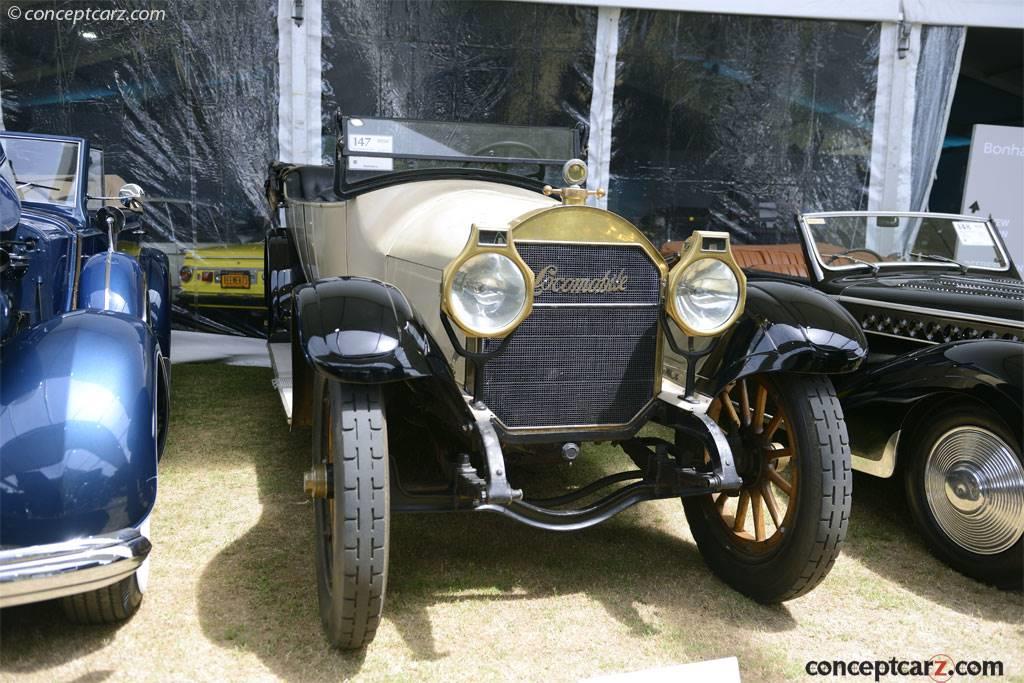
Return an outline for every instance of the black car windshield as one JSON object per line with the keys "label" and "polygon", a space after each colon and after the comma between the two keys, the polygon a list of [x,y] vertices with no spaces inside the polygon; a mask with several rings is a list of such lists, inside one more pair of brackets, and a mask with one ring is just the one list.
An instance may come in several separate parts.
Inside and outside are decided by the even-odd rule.
{"label": "black car windshield", "polygon": [[440,168],[479,169],[503,172],[544,182],[557,183],[562,165],[579,154],[579,132],[569,128],[427,121],[397,120],[345,117],[343,121],[343,151],[346,183],[351,183],[394,172]]}
{"label": "black car windshield", "polygon": [[75,206],[79,187],[78,166],[79,143],[48,139],[2,136],[0,140],[6,152],[8,169],[13,177],[17,191],[22,201],[61,206]]}
{"label": "black car windshield", "polygon": [[811,239],[811,244],[821,265],[829,269],[884,268],[889,266],[923,265],[1002,270],[1008,268],[1005,254],[988,221],[966,217],[924,214],[845,213],[841,214],[805,214],[801,219]]}

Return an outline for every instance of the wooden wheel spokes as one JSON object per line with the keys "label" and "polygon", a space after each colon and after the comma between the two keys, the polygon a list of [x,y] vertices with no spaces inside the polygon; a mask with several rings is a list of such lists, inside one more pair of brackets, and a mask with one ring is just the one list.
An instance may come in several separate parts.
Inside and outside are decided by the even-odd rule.
{"label": "wooden wheel spokes", "polygon": [[788,431],[788,422],[783,407],[773,396],[769,385],[755,378],[745,378],[727,386],[709,405],[707,413],[728,433],[740,432],[746,444],[756,443],[760,452],[747,454],[762,459],[755,480],[748,479],[740,492],[718,494],[714,499],[715,509],[730,532],[753,548],[768,548],[775,544],[788,529],[788,520],[795,512],[796,470],[792,463],[798,456]]}
{"label": "wooden wheel spokes", "polygon": [[781,528],[782,524],[777,502],[772,491],[771,485],[767,482],[762,482],[761,487],[761,496],[767,509],[774,525],[777,529]]}
{"label": "wooden wheel spokes", "polygon": [[[756,382],[752,402],[747,380],[741,379],[734,383],[727,385],[721,394],[710,402],[707,414],[718,422],[723,412],[738,427],[752,427],[755,434],[762,435],[765,441],[770,441],[777,431],[784,426],[785,419],[782,411],[776,407],[773,413],[768,413],[769,401],[769,393],[766,385]],[[735,390],[737,396],[732,396]]]}
{"label": "wooden wheel spokes", "polygon": [[766,447],[764,451],[766,461],[770,462],[779,460],[783,458],[791,458],[794,454],[791,448],[787,447]]}
{"label": "wooden wheel spokes", "polygon": [[726,394],[721,402],[728,417],[734,422],[736,426],[741,426],[744,424],[738,414],[731,398]]}
{"label": "wooden wheel spokes", "polygon": [[752,507],[755,536],[755,540],[760,542],[766,540],[766,530],[764,509],[761,498],[760,488],[758,487],[752,490],[750,494]]}
{"label": "wooden wheel spokes", "polygon": [[755,433],[762,434],[764,431],[764,422],[768,396],[767,390],[764,386],[759,384],[758,387],[755,400],[755,408],[753,422]]}
{"label": "wooden wheel spokes", "polygon": [[747,390],[747,384],[745,378],[739,381],[740,393],[740,414],[743,425],[751,425],[751,410],[749,398]]}
{"label": "wooden wheel spokes", "polygon": [[734,532],[743,532],[745,526],[747,513],[751,500],[750,494],[745,490],[740,493],[736,511],[734,516],[733,529]]}
{"label": "wooden wheel spokes", "polygon": [[784,492],[788,496],[792,497],[793,489],[791,483],[782,477],[774,467],[769,466],[764,469],[768,479]]}

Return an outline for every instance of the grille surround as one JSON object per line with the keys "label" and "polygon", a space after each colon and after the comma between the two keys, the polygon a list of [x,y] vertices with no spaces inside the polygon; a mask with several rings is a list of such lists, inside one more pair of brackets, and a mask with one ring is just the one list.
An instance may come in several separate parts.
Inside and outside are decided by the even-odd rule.
{"label": "grille surround", "polygon": [[[557,267],[557,277],[586,279],[626,276],[625,291],[535,292],[533,309],[505,346],[475,372],[476,394],[494,413],[503,429],[514,434],[586,430],[612,430],[630,425],[649,407],[660,389],[661,336],[660,325],[664,279],[659,264],[638,244],[615,244],[537,240],[513,242],[516,249],[538,279],[545,266]],[[480,351],[496,352],[502,340],[481,339]]]}

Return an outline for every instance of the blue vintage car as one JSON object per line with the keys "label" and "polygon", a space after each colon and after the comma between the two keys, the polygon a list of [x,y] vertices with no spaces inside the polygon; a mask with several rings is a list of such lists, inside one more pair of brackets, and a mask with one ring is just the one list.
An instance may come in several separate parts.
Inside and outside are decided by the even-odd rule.
{"label": "blue vintage car", "polygon": [[170,304],[167,256],[146,247],[135,257],[116,250],[119,235],[140,229],[142,190],[136,185],[124,185],[115,197],[106,197],[102,151],[77,138],[3,132],[0,136],[0,447],[0,607],[62,597],[66,614],[75,621],[97,623],[126,619],[138,609],[145,588],[150,548],[149,519],[157,494],[157,464],[166,434],[169,391]]}

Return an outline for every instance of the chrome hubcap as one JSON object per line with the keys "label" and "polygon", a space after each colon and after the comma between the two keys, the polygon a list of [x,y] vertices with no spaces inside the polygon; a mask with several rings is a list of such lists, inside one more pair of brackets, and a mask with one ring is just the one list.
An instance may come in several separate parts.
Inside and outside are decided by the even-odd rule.
{"label": "chrome hubcap", "polygon": [[943,532],[953,541],[970,552],[983,555],[998,554],[1012,547],[1024,533],[1024,469],[1011,447],[995,434],[979,427],[965,426],[948,431],[937,440],[928,456],[925,471],[925,490],[929,508]]}

